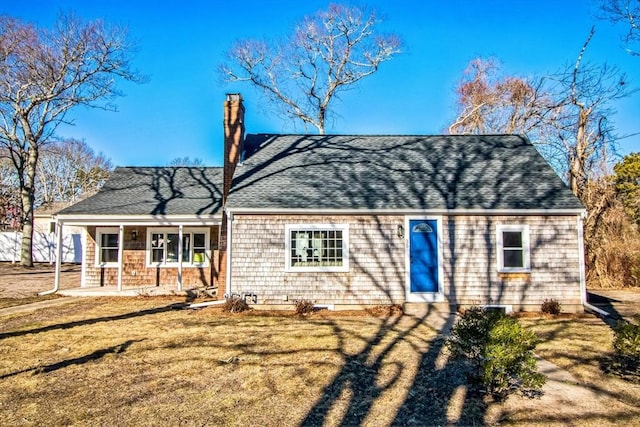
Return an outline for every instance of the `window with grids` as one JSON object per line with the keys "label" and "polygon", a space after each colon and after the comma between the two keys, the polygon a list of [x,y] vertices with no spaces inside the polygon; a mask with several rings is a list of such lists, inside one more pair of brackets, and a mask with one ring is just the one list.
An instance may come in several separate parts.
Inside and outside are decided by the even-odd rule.
{"label": "window with grids", "polygon": [[[149,264],[156,266],[169,265],[177,265],[179,260],[180,239],[177,230],[150,229],[148,240]],[[206,253],[208,238],[208,233],[203,230],[195,230],[186,228],[183,230],[182,243],[182,263],[188,265],[203,265],[207,263],[207,258]]]}
{"label": "window with grids", "polygon": [[287,229],[287,266],[291,271],[347,271],[348,267],[347,232],[346,226],[333,225],[329,226],[315,225],[300,226],[291,224]]}
{"label": "window with grids", "polygon": [[116,228],[98,228],[96,238],[96,251],[97,257],[96,261],[97,265],[105,266],[106,265],[117,265],[118,261],[119,245],[119,230]]}
{"label": "window with grids", "polygon": [[498,270],[502,272],[526,272],[530,271],[529,234],[529,229],[527,225],[497,225],[497,232],[498,258]]}

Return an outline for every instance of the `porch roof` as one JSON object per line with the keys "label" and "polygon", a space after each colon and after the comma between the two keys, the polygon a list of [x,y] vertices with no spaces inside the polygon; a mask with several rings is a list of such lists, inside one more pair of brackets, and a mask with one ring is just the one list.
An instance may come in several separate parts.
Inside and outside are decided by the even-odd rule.
{"label": "porch roof", "polygon": [[183,222],[196,222],[206,219],[222,217],[222,168],[218,167],[118,167],[97,194],[57,212],[60,217],[109,221],[152,222],[174,223]]}

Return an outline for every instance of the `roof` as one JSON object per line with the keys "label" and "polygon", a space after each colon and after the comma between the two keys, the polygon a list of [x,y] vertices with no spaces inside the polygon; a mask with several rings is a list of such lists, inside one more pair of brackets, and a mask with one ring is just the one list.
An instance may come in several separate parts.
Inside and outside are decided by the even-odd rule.
{"label": "roof", "polygon": [[252,209],[297,209],[312,210],[331,209],[354,210],[365,209],[388,210],[463,210],[467,209],[500,210],[583,209],[583,206],[526,138],[512,135],[377,136],[248,134],[245,139],[244,162],[237,167],[227,205],[233,210]]}
{"label": "roof", "polygon": [[59,212],[60,215],[148,215],[157,216],[180,215],[196,215],[200,216],[221,214],[223,168],[217,167],[118,167],[112,174],[98,193]]}
{"label": "roof", "polygon": [[59,211],[71,205],[73,203],[65,200],[61,202],[50,202],[44,203],[40,206],[34,210],[34,217],[50,217],[55,214]]}

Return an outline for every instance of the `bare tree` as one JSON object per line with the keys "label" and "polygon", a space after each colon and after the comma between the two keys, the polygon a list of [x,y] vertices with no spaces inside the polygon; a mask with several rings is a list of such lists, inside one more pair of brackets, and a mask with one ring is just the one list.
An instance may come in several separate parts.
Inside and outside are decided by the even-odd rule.
{"label": "bare tree", "polygon": [[327,116],[331,113],[332,103],[340,93],[378,70],[380,64],[391,59],[400,51],[401,43],[397,36],[376,34],[375,29],[378,20],[374,11],[363,8],[331,4],[327,10],[305,18],[297,24],[292,35],[281,42],[269,42],[261,40],[244,40],[236,42],[228,52],[229,61],[218,68],[226,82],[248,82],[264,93],[278,111],[295,120],[301,120],[305,126],[312,126],[321,134],[325,133]]}
{"label": "bare tree", "polygon": [[175,158],[168,162],[167,166],[172,166],[177,167],[182,166],[193,167],[197,167],[204,166],[204,162],[199,158],[194,158],[192,159],[188,156],[184,157],[179,157]]}
{"label": "bare tree", "polygon": [[550,121],[549,116],[557,114],[555,102],[545,88],[543,79],[528,79],[523,77],[502,75],[499,65],[495,59],[476,58],[470,62],[457,86],[458,109],[457,116],[448,129],[450,134],[462,134],[517,133],[529,136],[533,141],[542,132],[544,125]]}
{"label": "bare tree", "polygon": [[92,195],[103,185],[113,169],[111,161],[101,153],[95,154],[92,148],[85,142],[71,139],[47,145],[42,148],[36,176],[36,205],[57,202],[74,202],[78,199]]}
{"label": "bare tree", "polygon": [[640,0],[601,0],[600,5],[600,9],[602,13],[601,17],[615,23],[622,23],[629,26],[623,40],[626,45],[626,51],[630,54],[636,56],[640,56]]}
{"label": "bare tree", "polygon": [[574,64],[556,76],[556,86],[552,89],[558,102],[562,107],[562,113],[554,121],[553,125],[556,130],[556,137],[549,142],[556,145],[557,151],[565,154],[567,181],[571,189],[581,200],[585,201],[584,192],[588,181],[595,176],[615,153],[617,138],[611,118],[615,112],[611,106],[612,102],[632,94],[635,90],[630,85],[625,74],[615,67],[604,64],[595,64],[584,61],[584,54],[596,30],[592,28]]}
{"label": "bare tree", "polygon": [[107,101],[120,94],[115,87],[116,80],[142,81],[142,77],[130,68],[130,55],[132,46],[126,41],[126,32],[123,28],[107,26],[103,21],[83,22],[71,16],[61,16],[51,30],[37,27],[3,15],[0,19],[0,145],[4,147],[16,171],[20,193],[22,237],[21,265],[32,266],[33,214],[37,166],[41,147],[50,142],[58,125],[66,122],[67,113],[74,107],[81,105],[113,110],[114,106]]}

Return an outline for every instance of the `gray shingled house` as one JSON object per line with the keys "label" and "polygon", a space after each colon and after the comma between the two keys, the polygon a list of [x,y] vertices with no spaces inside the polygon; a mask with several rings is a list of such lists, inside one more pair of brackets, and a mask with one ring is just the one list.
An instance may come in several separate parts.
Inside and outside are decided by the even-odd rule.
{"label": "gray shingled house", "polygon": [[118,283],[119,287],[152,283],[215,284],[220,299],[225,294],[250,295],[257,304],[288,305],[300,299],[337,308],[411,302],[447,302],[454,305],[491,305],[516,310],[538,310],[545,299],[557,299],[567,311],[581,310],[585,296],[582,231],[584,208],[527,139],[511,135],[455,136],[381,136],[244,134],[244,109],[240,96],[229,96],[225,104],[225,168],[119,168],[98,195],[61,212],[57,221],[87,226],[83,286]]}
{"label": "gray shingled house", "polygon": [[187,167],[118,167],[97,194],[59,212],[56,219],[63,227],[71,225],[84,227],[85,231],[82,238],[83,254],[81,287],[116,286],[118,290],[128,287],[174,285],[180,291],[185,283],[189,287],[212,286],[216,278],[215,257],[217,253],[218,236],[222,217],[222,182],[223,168]]}

